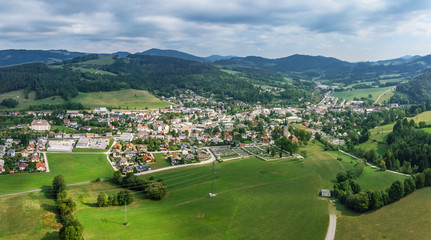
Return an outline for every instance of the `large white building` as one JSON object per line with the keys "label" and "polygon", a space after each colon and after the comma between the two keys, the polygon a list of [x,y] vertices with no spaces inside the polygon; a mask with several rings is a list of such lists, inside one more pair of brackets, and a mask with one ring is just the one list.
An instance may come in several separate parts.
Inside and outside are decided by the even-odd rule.
{"label": "large white building", "polygon": [[51,127],[49,123],[45,120],[33,120],[31,124],[31,128],[32,130],[41,131],[45,131],[45,130],[49,131]]}

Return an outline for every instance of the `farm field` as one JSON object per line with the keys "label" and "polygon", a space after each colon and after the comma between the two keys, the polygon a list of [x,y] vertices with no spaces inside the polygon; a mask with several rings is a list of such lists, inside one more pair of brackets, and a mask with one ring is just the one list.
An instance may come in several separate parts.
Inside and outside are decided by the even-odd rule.
{"label": "farm field", "polygon": [[390,204],[378,210],[363,214],[358,214],[346,209],[340,204],[336,205],[339,215],[337,222],[337,226],[335,239],[424,239],[428,239],[431,234],[431,228],[424,226],[429,226],[431,223],[430,217],[431,213],[431,190],[430,186],[416,191],[397,202]]}
{"label": "farm field", "polygon": [[348,91],[336,92],[333,93],[332,96],[345,99],[349,101],[354,99],[355,97],[359,99],[363,97],[367,98],[369,94],[372,94],[372,99],[375,101],[378,97],[381,94],[394,87],[385,87],[383,88],[375,88],[359,89],[355,89],[349,92]]}
{"label": "farm field", "polygon": [[[351,167],[351,163],[341,162],[329,155],[323,154],[319,144],[309,144],[305,149],[308,153],[304,160],[287,160],[267,162],[253,158],[249,158],[220,163],[216,162],[216,198],[208,198],[208,193],[211,189],[212,165],[194,166],[164,171],[145,176],[164,179],[169,191],[167,197],[161,201],[145,200],[140,193],[135,193],[135,202],[128,206],[128,220],[130,224],[126,229],[122,224],[124,220],[124,207],[94,208],[97,196],[100,192],[113,193],[122,190],[109,182],[101,182],[74,186],[70,190],[79,208],[75,215],[85,227],[84,235],[85,239],[115,239],[120,237],[127,239],[284,239],[321,239],[325,236],[328,223],[328,201],[317,196],[317,190],[321,188],[330,188],[333,184],[332,180],[337,172]],[[20,204],[26,201],[26,196],[41,200],[34,205],[44,210],[34,213],[34,218],[38,218],[51,211],[48,205],[52,206],[54,201],[44,203],[46,196],[40,193],[32,193],[2,199],[16,202],[17,206],[14,215],[17,222],[21,220],[21,212],[26,210]],[[55,233],[50,233],[38,223],[12,235],[3,238],[25,239],[30,235],[38,239],[46,233],[48,239],[55,239]],[[11,211],[4,211],[0,205],[0,219],[5,217]],[[83,196],[88,197],[88,203],[81,203]],[[66,182],[71,183],[71,176],[65,176]]]}
{"label": "farm field", "polygon": [[[121,107],[121,109],[127,109],[134,110],[132,109],[159,108],[164,108],[170,105],[170,103],[161,100],[157,98],[148,92],[143,90],[126,89],[128,90],[122,90],[110,92],[102,92],[84,93],[80,92],[78,96],[70,100],[73,102],[79,102],[86,106],[93,108],[98,107],[112,107],[115,109]],[[109,103],[109,106],[106,104]]]}
{"label": "farm field", "polygon": [[427,124],[431,124],[431,111],[425,111],[427,112],[423,112],[414,117],[407,118],[410,120],[412,119],[417,123],[418,123],[422,121],[426,122]]}
{"label": "farm field", "polygon": [[47,173],[46,172],[25,174],[1,175],[0,178],[0,194],[5,194],[29,190],[43,188],[51,185],[53,177],[61,173],[66,178],[68,183],[74,183],[94,180],[99,177],[102,178],[110,177],[114,171],[109,164],[104,154],[79,154],[47,153],[48,162],[51,172]]}

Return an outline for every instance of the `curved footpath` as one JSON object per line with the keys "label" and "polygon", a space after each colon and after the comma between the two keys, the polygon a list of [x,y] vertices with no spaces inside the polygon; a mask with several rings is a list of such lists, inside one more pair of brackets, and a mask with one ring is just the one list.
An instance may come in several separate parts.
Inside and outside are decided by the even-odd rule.
{"label": "curved footpath", "polygon": [[334,240],[335,236],[336,228],[336,221],[337,217],[334,213],[330,213],[329,217],[330,217],[329,225],[328,228],[327,233],[325,239],[326,240]]}

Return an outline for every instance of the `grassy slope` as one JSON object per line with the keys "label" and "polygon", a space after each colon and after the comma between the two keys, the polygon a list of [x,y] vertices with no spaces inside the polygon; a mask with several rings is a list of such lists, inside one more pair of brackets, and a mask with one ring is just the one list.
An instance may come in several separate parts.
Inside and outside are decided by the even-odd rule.
{"label": "grassy slope", "polygon": [[430,217],[431,213],[431,188],[428,187],[417,191],[395,203],[386,206],[379,210],[364,214],[357,214],[347,210],[341,205],[337,206],[338,210],[343,213],[337,221],[336,239],[428,239],[431,234],[431,228],[428,227],[431,223]]}
{"label": "grassy slope", "polygon": [[61,174],[66,178],[68,183],[73,183],[93,180],[99,177],[102,178],[110,177],[113,171],[108,162],[105,155],[101,154],[69,154],[49,153],[47,156],[49,165],[51,172],[49,173],[41,172],[43,173],[4,175],[0,176],[0,194],[5,194],[35,189],[50,186],[54,177],[59,174]]}
{"label": "grassy slope", "polygon": [[334,97],[343,98],[347,100],[353,100],[354,97],[357,97],[359,100],[362,96],[363,97],[367,98],[369,94],[372,94],[372,99],[375,100],[377,99],[379,95],[394,87],[385,87],[383,88],[377,88],[359,89],[355,89],[350,92],[345,91],[339,92],[335,92],[332,94]]}
{"label": "grassy slope", "polygon": [[[144,90],[138,90],[129,89],[125,90],[107,92],[79,93],[77,97],[72,99],[73,102],[81,102],[84,106],[95,107],[104,107],[111,106],[116,107],[120,106],[124,109],[128,108],[133,109],[157,108],[164,108],[170,105],[170,103],[161,100]],[[30,105],[53,104],[65,104],[65,100],[58,96],[37,100],[35,98],[35,92],[31,92],[29,95],[29,99],[25,99],[23,90],[19,90],[11,92],[0,94],[0,101],[7,98],[12,98],[18,100],[19,104],[14,110],[22,110],[27,109]],[[0,109],[5,109],[4,107],[0,107]]]}
{"label": "grassy slope", "polygon": [[119,106],[123,109],[135,109],[156,108],[164,108],[170,104],[157,98],[148,92],[141,90],[128,89],[126,90],[122,90],[110,92],[79,93],[77,97],[72,99],[73,102],[80,102],[86,106],[95,107],[104,107],[111,106],[115,108]]}

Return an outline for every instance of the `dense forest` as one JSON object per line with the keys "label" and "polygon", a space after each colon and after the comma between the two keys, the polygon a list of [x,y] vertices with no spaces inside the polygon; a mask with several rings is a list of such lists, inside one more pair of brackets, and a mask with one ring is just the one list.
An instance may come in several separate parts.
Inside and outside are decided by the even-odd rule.
{"label": "dense forest", "polygon": [[412,168],[414,172],[421,172],[425,169],[431,167],[431,134],[416,128],[416,123],[412,120],[402,119],[404,120],[398,120],[394,126],[393,132],[388,135],[387,141],[390,146],[384,157],[387,168],[399,170],[401,165],[406,168]]}
{"label": "dense forest", "polygon": [[[408,99],[413,103],[431,102],[431,71],[422,74],[409,81],[409,82],[398,85],[396,89],[399,92],[406,94]],[[395,102],[395,99],[391,99],[392,102]],[[398,98],[403,96],[397,96]]]}
{"label": "dense forest", "polygon": [[191,89],[201,95],[212,94],[221,99],[231,98],[247,102],[253,102],[260,101],[265,103],[272,101],[273,95],[261,92],[259,88],[239,77],[223,72],[212,65],[191,61],[167,57],[131,55],[127,58],[115,58],[114,64],[99,67],[105,70],[117,74],[116,76],[86,73],[72,70],[73,63],[97,58],[97,56],[91,55],[67,61],[60,67],[53,68],[41,63],[32,63],[9,67],[0,68],[0,93],[23,89],[27,94],[31,91],[35,90],[37,100],[58,95],[67,100],[77,96],[79,92],[111,91],[129,88],[147,90],[161,96],[170,96],[178,89]]}

